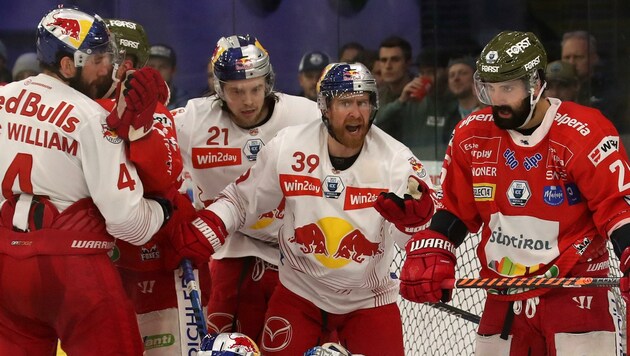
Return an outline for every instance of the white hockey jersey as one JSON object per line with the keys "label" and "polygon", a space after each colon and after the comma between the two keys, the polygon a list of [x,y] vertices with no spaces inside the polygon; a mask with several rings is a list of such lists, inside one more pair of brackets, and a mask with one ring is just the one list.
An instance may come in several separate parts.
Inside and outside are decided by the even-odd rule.
{"label": "white hockey jersey", "polygon": [[[207,206],[226,186],[237,178],[255,163],[258,152],[284,127],[315,121],[321,121],[321,114],[317,107],[316,103],[305,98],[277,93],[279,99],[276,103],[271,117],[264,124],[252,129],[243,129],[234,124],[227,113],[221,109],[220,101],[215,96],[193,99],[189,101],[186,107],[172,111],[175,118],[178,138],[183,157],[185,170],[190,174],[193,182],[196,186],[194,199],[197,206]],[[277,243],[277,235],[283,213],[283,207],[280,203],[267,211],[262,213],[255,222],[232,234],[221,249],[213,255],[213,259],[232,257],[256,256],[277,266],[279,257]]]}
{"label": "white hockey jersey", "polygon": [[407,191],[407,180],[410,175],[416,175],[431,186],[427,171],[407,147],[392,138],[376,126],[371,127],[359,157],[350,168],[339,172],[332,166],[327,148],[328,132],[322,121],[285,128],[259,153],[257,162],[249,171],[225,189],[218,200],[207,208],[224,220],[229,232],[252,223],[250,216],[273,209],[285,198],[285,215],[279,238],[281,256],[279,268],[280,280],[285,287],[330,313],[343,314],[356,310],[390,304],[397,300],[398,284],[390,278],[390,266],[395,254],[394,239],[404,244],[409,238],[382,217],[372,206],[380,192],[391,191],[401,196]]}
{"label": "white hockey jersey", "polygon": [[[0,174],[2,178],[2,204],[14,194],[28,194],[47,197],[61,213],[78,200],[91,197],[105,219],[107,230],[113,236],[135,244],[141,244],[149,240],[162,224],[164,218],[161,206],[155,201],[143,199],[143,189],[134,167],[126,158],[123,140],[107,129],[105,122],[106,112],[99,104],[49,75],[42,74],[21,81],[12,83],[0,88]],[[26,218],[28,214],[21,214]]]}

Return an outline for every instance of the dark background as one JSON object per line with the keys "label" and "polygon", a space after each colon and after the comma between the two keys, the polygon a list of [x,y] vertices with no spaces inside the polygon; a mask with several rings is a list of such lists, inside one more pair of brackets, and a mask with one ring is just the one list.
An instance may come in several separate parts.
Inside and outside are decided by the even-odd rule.
{"label": "dark background", "polygon": [[420,0],[132,0],[87,0],[75,1],[25,0],[1,0],[0,5],[0,39],[7,46],[9,57],[9,69],[21,53],[35,50],[35,28],[44,14],[59,3],[69,6],[78,6],[81,10],[107,17],[132,19],[144,25],[151,43],[165,43],[175,48],[178,58],[178,69],[174,82],[196,96],[205,86],[206,64],[219,37],[239,33],[250,33],[256,36],[269,52],[277,75],[277,89],[290,93],[298,93],[297,67],[303,53],[315,49],[325,51],[336,61],[339,46],[350,41],[356,41],[375,51],[383,39],[394,34],[404,37],[412,44],[414,57],[420,53],[422,48],[437,46],[455,53],[478,54],[483,44],[498,32],[505,29],[534,31],[541,39],[548,50],[549,61],[559,59],[561,34],[566,31],[580,29],[589,30],[598,40],[600,56],[604,57],[609,68],[624,77],[629,58],[630,1],[626,0],[512,0],[508,1]]}

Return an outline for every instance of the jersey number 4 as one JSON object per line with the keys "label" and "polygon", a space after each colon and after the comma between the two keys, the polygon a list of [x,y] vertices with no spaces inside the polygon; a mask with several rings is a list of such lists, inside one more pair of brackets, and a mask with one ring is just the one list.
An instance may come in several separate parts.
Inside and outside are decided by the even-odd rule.
{"label": "jersey number 4", "polygon": [[[33,194],[33,186],[31,176],[32,176],[33,160],[32,154],[18,153],[10,164],[2,181],[2,196],[8,199],[13,195],[13,186],[15,181],[17,180],[19,185],[19,190],[24,193]],[[125,163],[120,163],[119,175],[117,185],[118,189],[121,190],[128,188],[133,191],[136,185],[136,181],[132,177]]]}

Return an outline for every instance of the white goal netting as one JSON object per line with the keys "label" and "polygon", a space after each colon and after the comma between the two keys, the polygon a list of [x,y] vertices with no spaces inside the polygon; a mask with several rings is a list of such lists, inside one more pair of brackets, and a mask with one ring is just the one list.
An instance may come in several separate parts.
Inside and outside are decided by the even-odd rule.
{"label": "white goal netting", "polygon": [[[403,324],[403,328],[406,356],[412,356],[455,355],[459,356],[474,355],[474,341],[477,324],[459,317],[426,305],[409,302],[400,298],[399,303]],[[475,278],[479,276],[480,264],[476,256],[475,250],[480,238],[478,234],[471,234],[457,250],[458,262],[456,278]],[[480,289],[459,289],[453,292],[453,300],[447,304],[476,315],[481,316],[485,299],[485,292]],[[615,256],[609,242],[609,250],[611,257],[610,269],[612,276],[620,276],[618,260]],[[625,331],[625,304],[619,293],[618,289],[614,288],[618,308],[624,322],[623,329]],[[404,251],[399,251],[393,263],[392,268],[398,276],[404,258]],[[623,339],[625,349],[625,335]]]}

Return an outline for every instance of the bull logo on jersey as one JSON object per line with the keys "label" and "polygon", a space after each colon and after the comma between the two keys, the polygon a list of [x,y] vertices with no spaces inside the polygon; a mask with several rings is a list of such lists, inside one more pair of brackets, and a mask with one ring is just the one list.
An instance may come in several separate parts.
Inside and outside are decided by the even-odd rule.
{"label": "bull logo on jersey", "polygon": [[122,138],[119,137],[115,131],[109,129],[109,127],[105,124],[101,124],[102,128],[103,136],[108,142],[115,144],[119,144],[123,142]]}
{"label": "bull logo on jersey", "polygon": [[302,253],[307,254],[313,254],[316,259],[325,266],[333,269],[343,267],[352,261],[356,263],[363,263],[366,259],[379,255],[383,253],[383,247],[381,242],[372,242],[358,229],[354,227],[346,220],[336,217],[321,218],[317,223],[312,223],[296,228],[294,236],[289,239],[289,242],[299,245]]}
{"label": "bull logo on jersey", "polygon": [[341,178],[337,176],[327,176],[324,180],[322,186],[325,198],[330,198],[337,199],[345,189],[345,186]]}
{"label": "bull logo on jersey", "polygon": [[243,152],[249,161],[254,161],[257,159],[257,155],[260,150],[264,145],[263,141],[260,139],[249,139],[245,144],[244,149],[243,147]]}

